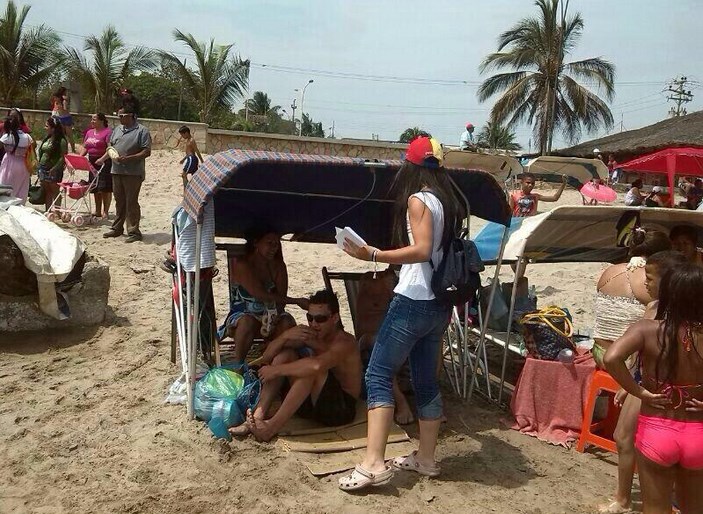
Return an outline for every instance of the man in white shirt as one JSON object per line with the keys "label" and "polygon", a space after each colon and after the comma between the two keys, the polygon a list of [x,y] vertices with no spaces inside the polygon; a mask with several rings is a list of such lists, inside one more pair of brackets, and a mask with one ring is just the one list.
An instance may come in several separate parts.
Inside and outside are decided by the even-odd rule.
{"label": "man in white shirt", "polygon": [[470,150],[475,148],[475,144],[473,135],[474,127],[471,123],[467,123],[466,130],[462,134],[460,140],[460,146],[459,144],[461,150]]}

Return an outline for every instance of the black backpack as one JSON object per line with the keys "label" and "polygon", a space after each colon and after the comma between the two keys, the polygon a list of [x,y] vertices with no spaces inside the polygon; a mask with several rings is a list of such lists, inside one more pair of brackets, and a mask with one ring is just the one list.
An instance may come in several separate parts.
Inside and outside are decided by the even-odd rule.
{"label": "black backpack", "polygon": [[434,271],[431,281],[431,288],[436,298],[444,303],[452,305],[461,305],[472,300],[481,284],[480,274],[485,268],[477,249],[473,241],[460,237],[455,237],[444,250],[444,254],[439,266],[435,267],[430,259],[430,263]]}

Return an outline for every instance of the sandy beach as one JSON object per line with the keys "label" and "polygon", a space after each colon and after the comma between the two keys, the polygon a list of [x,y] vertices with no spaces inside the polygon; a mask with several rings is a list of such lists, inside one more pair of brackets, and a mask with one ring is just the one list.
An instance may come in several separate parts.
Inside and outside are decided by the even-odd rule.
{"label": "sandy beach", "polygon": [[[109,262],[112,281],[108,312],[102,326],[37,334],[0,334],[0,513],[269,513],[456,512],[479,513],[591,513],[615,490],[615,455],[595,452],[582,454],[542,442],[508,429],[502,421],[510,415],[476,398],[466,405],[445,389],[447,423],[443,426],[437,451],[443,473],[437,480],[399,472],[391,484],[360,495],[339,492],[335,475],[318,480],[305,469],[296,453],[287,453],[274,444],[261,444],[251,440],[226,442],[215,440],[203,423],[186,421],[185,407],[163,404],[167,388],[178,375],[181,367],[170,363],[170,277],[156,266],[170,242],[169,216],[182,194],[177,152],[157,151],[147,160],[147,177],[141,192],[144,241],[126,245],[123,239],[102,239],[107,224],[68,229],[87,243],[89,253]],[[603,265],[580,265],[532,265],[527,272],[536,288],[541,306],[554,304],[570,308],[578,329],[592,326],[595,278]],[[324,264],[334,270],[369,269],[367,264],[351,259],[332,245],[283,243],[292,296],[307,295],[323,287],[320,269]],[[221,321],[227,309],[226,264],[218,254],[220,274],[215,280],[217,315]],[[580,194],[568,189],[558,204],[581,204]],[[407,433],[416,438],[418,427],[411,425]],[[294,309],[295,317],[302,322],[302,311]],[[505,266],[506,280],[513,273]],[[541,204],[541,211],[555,204]]]}

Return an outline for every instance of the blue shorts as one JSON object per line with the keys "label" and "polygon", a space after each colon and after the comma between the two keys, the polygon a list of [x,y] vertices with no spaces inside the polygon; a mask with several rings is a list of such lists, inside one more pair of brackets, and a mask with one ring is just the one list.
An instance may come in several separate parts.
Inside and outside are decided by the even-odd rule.
{"label": "blue shorts", "polygon": [[190,154],[186,156],[183,167],[183,172],[187,174],[194,174],[198,170],[199,164],[198,158],[194,154]]}
{"label": "blue shorts", "polygon": [[440,418],[443,414],[442,402],[437,377],[437,367],[442,339],[450,318],[451,308],[437,300],[413,300],[397,293],[391,301],[389,309],[379,330],[365,377],[367,393],[367,403],[369,408],[394,406],[392,382],[405,360],[409,359],[413,387],[420,419],[431,420]]}
{"label": "blue shorts", "polygon": [[71,114],[61,116],[55,115],[51,116],[56,119],[62,126],[73,126],[73,120]]}
{"label": "blue shorts", "polygon": [[56,171],[52,174],[49,169],[40,166],[37,170],[37,176],[40,181],[54,183],[60,183],[63,179],[64,168],[62,167]]}

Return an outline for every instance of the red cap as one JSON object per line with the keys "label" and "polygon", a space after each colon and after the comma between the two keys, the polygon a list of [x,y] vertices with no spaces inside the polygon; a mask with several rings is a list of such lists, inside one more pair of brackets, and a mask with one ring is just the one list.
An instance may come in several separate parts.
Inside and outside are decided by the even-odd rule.
{"label": "red cap", "polygon": [[473,124],[471,123],[467,123],[466,125],[466,129],[469,130],[470,128],[474,128]]}
{"label": "red cap", "polygon": [[407,150],[405,159],[410,162],[419,166],[431,168],[437,168],[442,167],[443,155],[441,146],[437,140],[427,137],[418,137],[410,143]]}

